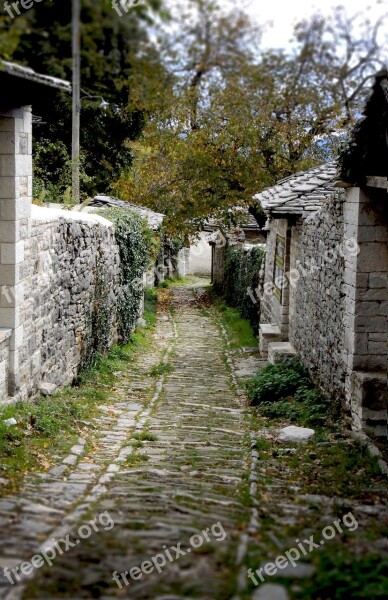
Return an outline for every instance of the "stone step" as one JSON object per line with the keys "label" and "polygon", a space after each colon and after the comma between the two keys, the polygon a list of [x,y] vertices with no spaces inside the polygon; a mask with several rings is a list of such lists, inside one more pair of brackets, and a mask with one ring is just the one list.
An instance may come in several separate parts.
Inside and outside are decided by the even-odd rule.
{"label": "stone step", "polygon": [[259,339],[260,353],[262,358],[266,359],[268,356],[268,347],[269,343],[275,342],[279,342],[281,339],[281,331],[279,327],[275,324],[260,324],[259,329]]}
{"label": "stone step", "polygon": [[284,358],[292,358],[298,355],[293,346],[288,342],[273,342],[268,345],[268,359],[269,363],[275,364],[280,360]]}

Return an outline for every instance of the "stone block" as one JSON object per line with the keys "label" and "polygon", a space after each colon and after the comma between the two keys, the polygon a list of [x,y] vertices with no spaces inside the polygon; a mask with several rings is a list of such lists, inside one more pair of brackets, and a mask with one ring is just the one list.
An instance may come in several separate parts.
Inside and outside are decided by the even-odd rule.
{"label": "stone block", "polygon": [[370,341],[368,344],[368,352],[373,355],[378,355],[385,356],[386,358],[387,352],[387,341],[382,342],[374,341]]}
{"label": "stone block", "polygon": [[58,387],[54,384],[45,382],[39,386],[39,390],[42,395],[45,396],[49,396],[53,394],[57,388]]}
{"label": "stone block", "polygon": [[0,199],[12,199],[19,196],[19,190],[18,183],[14,176],[5,176],[0,178]]}
{"label": "stone block", "polygon": [[31,176],[21,174],[17,174],[19,189],[19,195],[20,197],[31,196],[32,194],[32,188],[30,184],[29,186],[29,180]]}
{"label": "stone block", "polygon": [[4,360],[0,362],[0,385],[6,384],[8,379],[8,361],[6,360]]}
{"label": "stone block", "polygon": [[5,116],[1,115],[0,118],[0,132],[15,132],[15,119],[11,116]]}
{"label": "stone block", "polygon": [[[6,221],[12,221],[24,219],[31,217],[31,197],[22,197],[18,196],[17,199],[4,199],[0,201],[0,219]],[[0,189],[2,184],[2,181],[0,181]]]}
{"label": "stone block", "polygon": [[21,177],[25,177],[32,176],[32,157],[27,154],[20,154],[15,156],[15,175]]}
{"label": "stone block", "polygon": [[361,371],[376,371],[387,370],[387,356],[385,352],[383,355],[379,354],[373,355],[353,355],[353,369]]}
{"label": "stone block", "polygon": [[368,333],[357,333],[353,335],[351,331],[350,333],[351,340],[350,346],[346,346],[352,354],[367,354],[368,350]]}
{"label": "stone block", "polygon": [[388,288],[374,288],[364,291],[360,289],[357,295],[357,299],[361,301],[365,301],[369,302],[376,301],[383,302],[388,300]]}
{"label": "stone block", "polygon": [[28,133],[32,131],[32,107],[30,106],[24,106],[23,109],[23,127],[25,132]]}
{"label": "stone block", "polygon": [[363,244],[362,245],[360,254],[358,258],[358,268],[359,272],[368,273],[384,272],[388,264],[388,251],[387,244],[383,243],[374,243],[368,242]]}
{"label": "stone block", "polygon": [[386,301],[384,301],[380,303],[380,307],[379,314],[388,317],[388,302]]}
{"label": "stone block", "polygon": [[278,325],[272,324],[260,324],[259,329],[259,344],[261,356],[266,358],[268,354],[268,345],[269,343],[277,340],[278,342],[281,338],[281,331]]}
{"label": "stone block", "polygon": [[[0,264],[0,280],[4,286],[13,286],[20,282],[20,265],[4,265]],[[7,292],[6,288],[2,291],[8,296],[13,294],[12,290]]]}
{"label": "stone block", "polygon": [[14,155],[16,149],[17,143],[17,137],[14,131],[0,131],[0,155]]}
{"label": "stone block", "polygon": [[377,220],[377,215],[375,211],[371,210],[371,206],[369,202],[367,202],[360,207],[359,218],[359,228],[366,226],[372,227],[379,224]]}
{"label": "stone block", "polygon": [[9,369],[10,373],[17,374],[18,374],[20,361],[19,363],[19,351],[17,350],[10,350],[9,357]]}
{"label": "stone block", "polygon": [[388,276],[386,272],[373,272],[369,274],[368,284],[370,288],[382,288],[387,289],[388,287]]}
{"label": "stone block", "polygon": [[294,347],[288,342],[273,342],[268,344],[268,361],[273,364],[277,363],[283,358],[289,358],[296,357],[297,353]]}
{"label": "stone block", "polygon": [[11,243],[17,242],[21,239],[20,236],[20,226],[18,220],[13,224],[7,221],[6,222],[0,221],[0,243],[3,242]]}
{"label": "stone block", "polygon": [[20,311],[13,308],[4,308],[0,307],[0,327],[14,329],[18,327],[22,324],[20,318]]}
{"label": "stone block", "polygon": [[14,177],[18,175],[16,164],[16,156],[11,154],[0,154],[0,178],[7,177]]}
{"label": "stone block", "polygon": [[15,243],[0,243],[0,258],[1,264],[9,264],[11,265],[21,263],[24,259],[24,241],[20,241]]}
{"label": "stone block", "polygon": [[366,242],[388,242],[388,236],[386,228],[382,226],[376,225],[374,226],[360,226],[358,233],[358,240],[359,244]]}
{"label": "stone block", "polygon": [[10,339],[10,350],[17,350],[23,344],[24,336],[24,329],[22,324],[18,328],[14,329],[12,335]]}
{"label": "stone block", "polygon": [[26,155],[31,154],[29,151],[29,140],[32,136],[30,134],[21,132],[18,137],[18,154],[21,155]]}
{"label": "stone block", "polygon": [[372,302],[362,301],[364,302],[358,302],[356,308],[356,315],[360,317],[365,316],[378,316],[380,313],[380,302],[376,301]]}
{"label": "stone block", "polygon": [[23,283],[19,283],[15,285],[5,285],[0,287],[0,306],[6,308],[16,307],[21,305],[24,300],[24,287]]}
{"label": "stone block", "polygon": [[371,317],[363,316],[355,316],[355,331],[358,332],[364,331],[369,332],[383,332],[387,330],[387,319],[381,315]]}
{"label": "stone block", "polygon": [[387,342],[387,332],[383,332],[381,333],[369,333],[368,337],[369,341],[374,341]]}
{"label": "stone block", "polygon": [[359,206],[357,202],[345,202],[343,206],[343,217],[345,225],[350,225],[357,226],[359,221],[359,214],[360,210]]}

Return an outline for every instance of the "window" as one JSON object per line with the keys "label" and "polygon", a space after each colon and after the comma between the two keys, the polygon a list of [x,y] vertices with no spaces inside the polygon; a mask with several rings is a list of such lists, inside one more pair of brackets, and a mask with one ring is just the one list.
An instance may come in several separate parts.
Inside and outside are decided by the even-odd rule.
{"label": "window", "polygon": [[276,240],[275,256],[274,275],[274,294],[281,304],[282,301],[282,297],[284,277],[285,250],[285,239],[283,236],[277,235]]}

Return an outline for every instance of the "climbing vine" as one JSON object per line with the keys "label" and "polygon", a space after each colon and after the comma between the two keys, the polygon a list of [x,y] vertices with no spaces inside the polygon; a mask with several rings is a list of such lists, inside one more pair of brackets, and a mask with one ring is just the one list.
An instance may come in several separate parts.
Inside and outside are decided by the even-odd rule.
{"label": "climbing vine", "polygon": [[105,270],[100,249],[96,256],[95,269],[95,284],[92,292],[91,303],[91,311],[86,323],[86,329],[81,354],[80,369],[81,371],[93,364],[98,356],[105,353],[109,347],[113,316],[111,311],[109,299],[109,288],[105,274]]}
{"label": "climbing vine", "polygon": [[[259,282],[259,274],[265,253],[263,249],[259,246],[247,249],[242,246],[236,246],[227,248],[225,265],[224,280],[222,294],[228,304],[238,309],[243,317],[248,318],[251,322],[254,328],[257,328],[259,321],[259,305],[257,301],[256,305],[247,291],[253,291],[257,289]],[[256,301],[258,296],[255,294]]]}
{"label": "climbing vine", "polygon": [[126,209],[113,208],[108,210],[100,211],[99,214],[113,222],[115,226],[115,233],[116,241],[119,247],[121,264],[120,287],[117,305],[117,318],[119,339],[123,343],[127,343],[139,317],[139,309],[144,289],[143,280],[143,273],[154,263],[159,249],[157,237],[149,228],[146,222],[134,213]]}

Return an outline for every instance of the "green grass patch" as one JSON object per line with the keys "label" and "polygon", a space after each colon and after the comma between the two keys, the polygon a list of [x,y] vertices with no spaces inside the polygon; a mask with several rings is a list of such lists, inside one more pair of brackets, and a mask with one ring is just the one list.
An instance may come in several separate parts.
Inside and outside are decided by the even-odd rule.
{"label": "green grass patch", "polygon": [[149,461],[150,457],[144,453],[140,453],[134,452],[134,453],[127,456],[126,460],[126,464],[132,466],[137,466],[145,462]]}
{"label": "green grass patch", "polygon": [[374,487],[379,488],[387,488],[382,475],[376,457],[371,456],[366,447],[354,442],[336,441],[332,440],[332,444],[318,445],[312,443],[288,458],[287,465],[292,468],[298,481],[304,493],[315,494],[336,497],[361,497]]}
{"label": "green grass patch", "polygon": [[167,278],[161,283],[160,283],[158,287],[164,288],[168,288],[178,286],[184,286],[193,283],[191,279],[183,277],[176,277],[172,278]]}
{"label": "green grass patch", "polygon": [[213,296],[213,305],[219,315],[220,319],[228,334],[232,348],[251,347],[257,347],[258,343],[256,338],[250,321],[242,317],[238,309],[230,307],[226,303],[215,296]]}
{"label": "green grass patch", "polygon": [[388,559],[377,555],[367,555],[363,557],[355,556],[339,547],[337,549],[318,553],[313,557],[317,570],[311,581],[303,586],[303,591],[297,596],[303,600],[316,600],[327,599],[334,600],[365,599],[382,600],[387,598],[388,592],[387,574],[388,570]]}
{"label": "green grass patch", "polygon": [[156,325],[156,314],[157,294],[156,290],[151,288],[146,288],[144,295],[144,312],[143,317],[147,323],[147,327],[151,328]]}
{"label": "green grass patch", "polygon": [[155,435],[147,431],[144,431],[136,433],[133,436],[134,439],[141,441],[157,441],[158,439],[159,438]]}
{"label": "green grass patch", "polygon": [[161,375],[170,373],[174,371],[174,367],[170,363],[166,363],[160,362],[159,364],[154,366],[150,371],[150,375],[153,376],[159,376]]}

